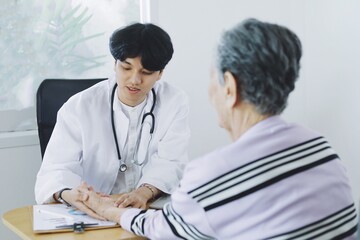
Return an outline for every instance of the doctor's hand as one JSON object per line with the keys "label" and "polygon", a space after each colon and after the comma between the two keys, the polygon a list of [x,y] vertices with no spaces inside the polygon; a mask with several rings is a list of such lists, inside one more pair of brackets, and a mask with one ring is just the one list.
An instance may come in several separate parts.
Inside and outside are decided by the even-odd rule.
{"label": "doctor's hand", "polygon": [[105,218],[99,215],[85,204],[84,205],[83,199],[87,199],[88,197],[86,190],[87,191],[93,191],[92,187],[87,187],[86,183],[82,183],[81,185],[77,187],[70,190],[63,191],[62,194],[62,198],[68,203],[72,206],[76,208],[94,218],[101,220],[106,220]]}
{"label": "doctor's hand", "polygon": [[83,203],[99,215],[111,221],[116,222],[120,224],[120,218],[122,214],[126,209],[114,207],[114,200],[109,196],[105,196],[101,193],[97,193],[92,190],[82,188],[81,191],[83,193]]}
{"label": "doctor's hand", "polygon": [[124,208],[129,207],[140,208],[144,209],[147,208],[147,203],[151,200],[152,200],[162,192],[156,188],[152,185],[146,184],[144,187],[144,185],[128,193],[123,194],[115,201],[114,205],[115,207]]}

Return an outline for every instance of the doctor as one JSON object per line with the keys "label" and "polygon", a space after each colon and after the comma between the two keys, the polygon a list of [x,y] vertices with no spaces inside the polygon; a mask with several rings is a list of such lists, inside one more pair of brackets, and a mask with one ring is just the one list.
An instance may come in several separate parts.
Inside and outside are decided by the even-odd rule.
{"label": "doctor", "polygon": [[115,205],[121,207],[130,206],[144,208],[148,202],[153,200],[164,193],[170,194],[178,184],[183,172],[183,168],[187,161],[187,148],[189,137],[188,117],[189,109],[187,97],[183,92],[167,83],[160,80],[165,67],[172,57],[173,49],[170,37],[166,32],[156,25],[135,23],[124,28],[116,30],[111,36],[109,45],[111,53],[115,60],[114,68],[115,76],[73,96],[60,109],[57,116],[57,122],[47,147],[41,167],[38,173],[35,188],[36,200],[38,204],[54,202],[60,202],[74,206],[94,217],[101,218],[94,212],[85,206],[79,199],[79,186],[83,180],[92,186],[94,190],[106,194],[114,194],[125,193],[116,201]]}

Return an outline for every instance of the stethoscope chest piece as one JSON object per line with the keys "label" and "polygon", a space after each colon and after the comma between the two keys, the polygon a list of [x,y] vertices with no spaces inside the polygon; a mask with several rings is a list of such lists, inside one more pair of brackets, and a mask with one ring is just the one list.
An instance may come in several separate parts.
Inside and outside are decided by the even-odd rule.
{"label": "stethoscope chest piece", "polygon": [[119,169],[121,172],[125,172],[127,169],[127,165],[125,164],[121,164]]}

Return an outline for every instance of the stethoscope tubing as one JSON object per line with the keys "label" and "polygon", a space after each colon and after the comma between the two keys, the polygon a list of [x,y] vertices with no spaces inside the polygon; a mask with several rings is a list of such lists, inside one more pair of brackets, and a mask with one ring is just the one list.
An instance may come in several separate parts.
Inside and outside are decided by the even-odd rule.
{"label": "stethoscope tubing", "polygon": [[[124,173],[127,169],[127,165],[122,161],[116,131],[115,126],[114,114],[113,105],[115,94],[115,92],[117,88],[117,84],[116,82],[112,90],[111,97],[111,101],[110,105],[111,111],[111,122],[113,134],[117,152],[117,155],[120,162],[120,171]],[[153,113],[156,103],[156,96],[155,91],[152,87],[153,102],[150,112],[145,113],[143,116],[141,124],[143,124],[147,116],[150,116],[152,119],[152,125],[150,130],[150,134],[153,134],[155,127],[155,117]]]}
{"label": "stethoscope tubing", "polygon": [[115,84],[115,86],[113,88],[111,96],[111,101],[110,105],[111,109],[111,121],[113,134],[116,146],[117,154],[119,160],[121,160],[120,149],[119,151],[117,135],[116,133],[114,119],[114,114],[113,105],[115,93],[117,86],[117,84]]}

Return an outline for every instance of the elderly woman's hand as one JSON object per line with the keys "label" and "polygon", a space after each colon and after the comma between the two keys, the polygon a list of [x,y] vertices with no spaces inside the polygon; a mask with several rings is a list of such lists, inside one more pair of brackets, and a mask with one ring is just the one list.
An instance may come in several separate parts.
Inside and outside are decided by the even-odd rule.
{"label": "elderly woman's hand", "polygon": [[63,199],[72,206],[76,208],[94,218],[101,220],[106,220],[105,218],[99,215],[94,211],[84,204],[83,199],[87,198],[87,194],[89,191],[93,191],[92,187],[88,187],[85,182],[81,184],[81,185],[77,187],[70,190],[64,191],[63,190],[62,197]]}

